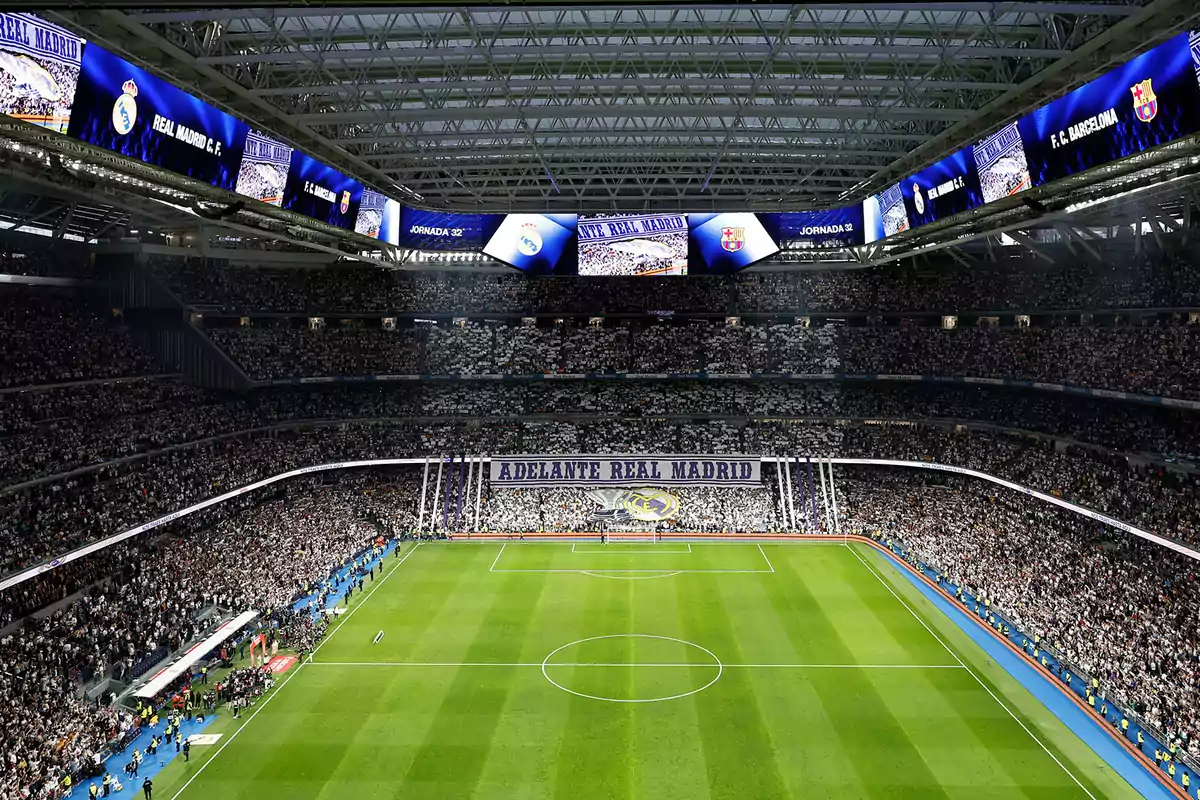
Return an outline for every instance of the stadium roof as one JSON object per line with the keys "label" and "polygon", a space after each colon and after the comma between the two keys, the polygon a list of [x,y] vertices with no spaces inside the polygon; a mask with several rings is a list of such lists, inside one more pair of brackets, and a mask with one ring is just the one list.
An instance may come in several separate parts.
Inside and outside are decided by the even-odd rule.
{"label": "stadium roof", "polygon": [[1200,5],[1191,0],[1085,2],[764,4],[582,4],[442,7],[405,3],[324,7],[192,8],[139,12],[89,10],[46,13],[103,45],[147,66],[407,203],[465,211],[806,208],[860,199],[1187,27],[1200,24]]}

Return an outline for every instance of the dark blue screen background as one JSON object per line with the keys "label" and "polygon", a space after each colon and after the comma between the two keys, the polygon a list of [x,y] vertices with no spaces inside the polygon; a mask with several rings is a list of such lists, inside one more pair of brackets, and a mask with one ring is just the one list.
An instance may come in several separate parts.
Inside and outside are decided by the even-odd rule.
{"label": "dark blue screen background", "polygon": [[[977,207],[984,204],[972,147],[967,147],[901,182],[901,190],[911,228],[928,224]],[[929,199],[929,190],[955,178],[962,178],[963,186],[935,199]],[[913,189],[914,183],[920,187],[924,200],[924,211],[918,211]]]}
{"label": "dark blue screen background", "polygon": [[[84,48],[82,67],[67,135],[127,157],[169,170],[223,189],[234,190],[249,125],[178,89],[90,42]],[[155,113],[222,142],[222,153],[218,157],[152,128]],[[136,120],[130,133],[121,136],[112,125],[113,106],[123,92],[122,86],[130,78],[138,87]]]}
{"label": "dark blue screen background", "polygon": [[[489,237],[498,227],[504,216],[500,214],[462,214],[447,212],[429,211],[404,207],[401,212],[401,220],[397,243],[403,248],[432,251],[480,251]],[[412,233],[413,226],[420,226],[431,229],[445,229],[447,235],[441,236],[430,233]]]}
{"label": "dark blue screen background", "polygon": [[[1188,43],[1188,36],[1185,32],[1018,121],[1033,184],[1038,186],[1169,142],[1200,130],[1200,91]],[[1079,140],[1054,147],[1050,136],[1111,108],[1115,108],[1119,122],[1114,126],[1094,132]],[[1135,113],[1131,88],[1145,79],[1151,79],[1158,102],[1157,116],[1149,122],[1140,121]]]}
{"label": "dark blue screen background", "polygon": [[[364,186],[353,179],[297,150],[293,150],[287,181],[284,188],[282,208],[344,229],[353,230]],[[305,191],[305,181],[319,185],[334,192],[335,200],[331,202]],[[350,203],[344,214],[340,209],[340,201],[343,191],[350,191]]]}

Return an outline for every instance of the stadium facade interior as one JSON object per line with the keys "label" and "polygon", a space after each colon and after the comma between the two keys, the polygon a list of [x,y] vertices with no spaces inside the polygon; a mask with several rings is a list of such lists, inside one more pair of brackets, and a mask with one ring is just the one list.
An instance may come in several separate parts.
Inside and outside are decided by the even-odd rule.
{"label": "stadium facade interior", "polygon": [[906,4],[380,4],[231,7],[185,1],[134,10],[68,3],[0,17],[0,798],[757,798],[1200,798],[1200,5],[1183,0]]}

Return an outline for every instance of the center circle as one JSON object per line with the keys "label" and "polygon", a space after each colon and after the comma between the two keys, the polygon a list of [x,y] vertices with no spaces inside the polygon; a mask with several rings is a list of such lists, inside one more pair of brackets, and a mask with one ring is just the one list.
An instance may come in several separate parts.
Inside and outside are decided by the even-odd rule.
{"label": "center circle", "polygon": [[[543,675],[550,684],[575,696],[595,700],[619,703],[643,703],[660,702],[688,697],[711,687],[723,674],[723,664],[715,654],[700,645],[677,638],[646,634],[612,634],[582,639],[562,645],[548,654],[541,665]],[[624,693],[616,691],[618,685],[626,689]]]}

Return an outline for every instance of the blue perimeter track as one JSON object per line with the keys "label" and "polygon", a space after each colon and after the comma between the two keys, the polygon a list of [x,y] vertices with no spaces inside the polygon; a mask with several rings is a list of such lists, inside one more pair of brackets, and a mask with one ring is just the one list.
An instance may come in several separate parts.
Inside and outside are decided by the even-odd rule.
{"label": "blue perimeter track", "polygon": [[915,587],[995,661],[1020,683],[1144,797],[1154,800],[1178,800],[1178,796],[1169,790],[1138,760],[1101,727],[1101,722],[1062,695],[1046,676],[970,618],[967,610],[948,600],[916,575],[890,550],[866,545],[866,550],[884,555],[905,579]]}

